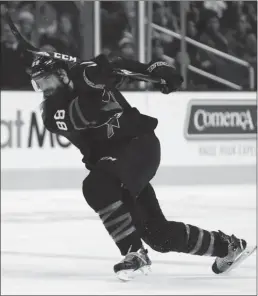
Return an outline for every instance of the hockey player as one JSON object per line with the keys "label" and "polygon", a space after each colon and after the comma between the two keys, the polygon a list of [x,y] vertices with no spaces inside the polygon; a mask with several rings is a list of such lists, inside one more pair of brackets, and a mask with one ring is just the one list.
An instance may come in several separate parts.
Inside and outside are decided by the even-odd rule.
{"label": "hockey player", "polygon": [[62,135],[80,150],[83,156],[83,161],[90,172],[83,182],[82,189],[85,199],[91,208],[98,214],[106,229],[113,239],[125,259],[114,265],[114,271],[121,280],[130,280],[136,271],[146,272],[152,263],[143,246],[142,241],[158,252],[181,252],[195,255],[216,257],[211,269],[216,273],[223,273],[244,254],[247,245],[245,240],[224,234],[220,231],[208,231],[195,226],[173,221],[167,221],[161,210],[153,188],[149,183],[156,173],[160,163],[160,143],[154,132],[158,122],[157,119],[140,113],[136,108],[131,107],[118,89],[120,79],[113,74],[113,68],[119,68],[161,78],[166,81],[166,85],[160,85],[160,91],[166,95],[180,88],[183,79],[173,67],[163,62],[154,62],[146,64],[117,57],[108,60],[102,54],[92,60],[94,64],[81,63],[70,68],[63,62],[41,57],[34,60],[31,69],[31,77],[34,88],[43,91],[42,116],[45,127],[51,132]]}

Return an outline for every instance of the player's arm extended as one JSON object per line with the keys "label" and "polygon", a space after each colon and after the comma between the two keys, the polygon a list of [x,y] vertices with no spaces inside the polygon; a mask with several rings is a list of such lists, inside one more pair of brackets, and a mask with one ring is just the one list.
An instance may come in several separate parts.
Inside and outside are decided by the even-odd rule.
{"label": "player's arm extended", "polygon": [[148,64],[144,64],[138,61],[116,56],[110,59],[110,62],[113,68],[118,68],[128,70],[134,72],[152,76],[164,79],[166,81],[166,85],[160,85],[160,89],[163,93],[167,94],[178,89],[181,85],[183,81],[182,77],[175,67],[172,66],[163,61],[153,61]]}
{"label": "player's arm extended", "polygon": [[124,69],[129,71],[143,74],[162,79],[166,81],[166,85],[160,85],[160,89],[163,93],[167,94],[178,89],[182,85],[183,79],[179,72],[172,66],[162,61],[154,61],[148,64],[144,64],[134,60],[123,58],[118,56],[108,59],[102,54],[93,59],[94,65],[90,65],[87,63],[82,63],[76,67],[79,71],[81,77],[82,77],[85,84],[88,87],[100,90],[107,89],[111,89],[115,86],[120,84],[118,80],[122,79],[116,76],[113,70],[117,68],[120,69]]}
{"label": "player's arm extended", "polygon": [[147,64],[145,64],[135,60],[124,58],[119,56],[115,56],[111,58],[109,58],[109,62],[110,62],[113,68],[124,69],[132,72],[139,73],[147,75],[150,73],[147,70],[149,65]]}

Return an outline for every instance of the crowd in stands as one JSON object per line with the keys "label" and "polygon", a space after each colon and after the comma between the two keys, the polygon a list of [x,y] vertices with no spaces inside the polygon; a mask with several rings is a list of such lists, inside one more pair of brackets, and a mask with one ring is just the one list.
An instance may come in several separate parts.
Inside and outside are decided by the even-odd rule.
{"label": "crowd in stands", "polygon": [[[256,82],[257,56],[257,1],[212,1],[189,1],[185,2],[186,16],[186,36],[199,42],[248,62],[253,68],[255,72],[255,80]],[[246,89],[249,89],[249,72],[248,68],[187,43],[187,50],[185,54],[181,52],[180,40],[157,30],[153,30],[152,37],[152,58],[165,60],[166,62],[175,64],[179,68],[182,61],[187,65],[191,65],[206,72],[210,73],[229,81]],[[135,26],[137,22],[136,15],[137,8],[136,1],[126,1],[116,2],[115,6],[112,1],[102,1],[102,29],[103,33],[102,38],[103,52],[107,54],[114,52],[129,58],[137,57]],[[177,33],[181,34],[180,13],[180,1],[152,1],[153,5],[153,15],[152,19],[153,23],[165,28],[169,29]],[[187,81],[187,90],[227,90],[232,89],[227,86],[188,70]]]}
{"label": "crowd in stands", "polygon": [[[189,1],[185,3],[187,12],[186,35],[190,38],[216,49],[246,61],[250,63],[256,72],[257,66],[257,1],[220,1]],[[226,59],[217,56],[194,45],[187,43],[187,52],[183,57],[180,48],[180,41],[166,34],[155,31],[153,35],[153,41],[155,50],[160,50],[167,56],[175,59],[176,63],[180,63],[183,58],[185,63],[195,66],[200,69],[240,85],[245,89],[249,89],[249,84],[248,69]],[[153,8],[153,23],[169,29],[177,33],[181,33],[180,14],[180,3],[177,1],[155,1]],[[223,85],[188,71],[188,89],[222,89]]]}
{"label": "crowd in stands", "polygon": [[[210,1],[188,1],[184,4],[186,11],[186,35],[190,38],[216,49],[248,62],[256,72],[257,66],[257,1]],[[37,6],[35,1],[8,1],[9,10],[21,33],[32,44],[48,49],[54,48],[58,51],[67,53],[79,57],[81,53],[79,22],[79,8],[74,1],[39,1]],[[187,66],[191,65],[197,68],[242,86],[244,90],[249,88],[249,73],[247,68],[188,43],[186,47],[186,53],[181,52],[180,40],[157,30],[152,31],[152,59],[162,59],[169,63],[174,63],[178,68],[182,62]],[[137,59],[138,55],[137,38],[138,30],[137,1],[101,1],[101,38],[102,52],[108,55],[117,54],[130,58]],[[8,25],[2,21],[1,44],[1,89],[27,89],[29,84],[29,76],[23,68],[27,69],[26,58],[21,59],[22,53]],[[180,11],[181,1],[153,1],[153,13],[152,20],[155,24],[181,34]],[[229,87],[188,70],[187,75],[187,90],[227,90]],[[138,83],[126,83],[125,89],[135,89]],[[0,1],[1,15],[5,14],[2,7],[4,3]]]}
{"label": "crowd in stands", "polygon": [[5,21],[3,17],[6,12],[5,8],[8,4],[8,10],[19,31],[24,38],[33,45],[49,51],[54,48],[60,52],[65,52],[74,56],[78,56],[80,52],[80,36],[78,28],[79,15],[79,11],[73,1],[62,2],[56,1],[39,1],[37,4],[36,1],[0,1],[1,17],[1,62],[0,73],[1,89],[11,89],[16,90],[31,89],[31,85],[28,70],[31,63],[31,57],[26,56],[18,44],[16,39],[12,33],[9,26]]}

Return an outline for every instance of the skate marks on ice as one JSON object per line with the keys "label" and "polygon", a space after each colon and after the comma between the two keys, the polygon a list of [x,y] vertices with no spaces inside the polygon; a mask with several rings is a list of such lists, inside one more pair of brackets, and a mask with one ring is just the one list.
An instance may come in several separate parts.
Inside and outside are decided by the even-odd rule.
{"label": "skate marks on ice", "polygon": [[[128,294],[207,295],[248,295],[255,294],[256,253],[252,255],[227,275],[214,275],[211,270],[213,259],[174,253],[162,254],[150,251],[150,255],[153,262],[152,271],[148,276],[140,276],[128,283],[123,283],[118,280],[113,272],[113,265],[120,260],[120,256],[113,243],[92,210],[86,204],[80,191],[71,190],[61,191],[2,191],[1,209],[2,213],[2,285],[1,290],[4,295],[18,294],[23,295],[51,294],[56,295]],[[255,188],[249,187],[227,187],[215,188],[207,187],[156,188],[160,198],[161,204],[169,218],[194,224],[211,230],[219,229],[234,233],[247,239],[250,245],[255,245],[256,238],[255,223],[256,215]]]}
{"label": "skate marks on ice", "polygon": [[[154,262],[151,273],[147,276],[140,276],[135,278],[132,282],[126,283],[121,283],[112,272],[112,267],[117,257],[110,257],[98,256],[94,254],[86,256],[87,255],[60,254],[62,255],[40,253],[24,254],[17,254],[4,252],[5,260],[9,256],[15,257],[12,264],[2,270],[2,274],[5,279],[2,286],[3,294],[7,295],[16,293],[22,295],[27,293],[31,295],[46,294],[72,295],[113,294],[158,294],[177,295],[181,294],[188,295],[209,295],[230,294],[237,295],[252,294],[255,288],[255,277],[252,271],[252,262],[246,262],[245,266],[229,276],[221,276],[213,275],[210,269],[211,263],[207,260],[200,260],[205,262],[187,260],[187,255],[181,256],[180,260],[177,258],[173,260],[167,256],[150,252]],[[35,259],[30,263],[30,257]],[[40,262],[35,258],[40,257]],[[11,286],[12,282],[17,287]],[[244,290],[241,288],[245,286]]]}
{"label": "skate marks on ice", "polygon": [[[136,277],[131,283],[121,283],[112,272],[113,263],[117,260],[116,256],[109,257],[101,256],[94,254],[83,255],[58,253],[57,254],[30,252],[7,252],[3,251],[4,260],[9,260],[9,265],[4,264],[2,271],[2,275],[4,279],[2,287],[3,294],[13,294],[18,293],[23,295],[27,293],[31,295],[38,295],[39,290],[41,294],[59,294],[63,295],[76,294],[80,295],[95,294],[151,294],[161,294],[176,295],[180,294],[189,295],[195,294],[204,295],[225,294],[237,295],[252,294],[255,288],[255,275],[253,271],[255,267],[252,260],[246,260],[241,269],[239,269],[227,276],[215,275],[211,272],[211,258],[193,258],[189,255],[177,255],[150,253],[153,260],[152,272],[147,276],[142,276]],[[15,283],[16,287],[10,285]]]}
{"label": "skate marks on ice", "polygon": [[[109,262],[111,267],[113,262],[117,261],[117,257],[112,257],[96,256],[91,254],[89,255],[67,254],[53,253],[54,254],[49,253],[27,252],[10,251],[6,251],[2,250],[1,253],[2,256],[6,256],[36,258],[52,259],[75,260],[83,261],[88,263],[87,261],[97,262],[98,261],[102,262],[104,261]],[[210,262],[212,259],[206,262],[205,263],[202,257],[198,262],[192,261],[187,261],[188,255],[183,255],[181,261],[175,260],[167,260],[165,254],[161,256],[165,258],[162,260],[156,258],[154,264],[151,269],[155,271],[155,267],[160,265],[160,269],[163,268],[166,270],[166,265],[172,267],[172,271],[178,269],[178,265],[182,269],[189,270],[189,268],[197,269],[201,267],[204,269],[207,268],[207,273],[210,273],[210,269],[211,265]],[[251,270],[255,267],[249,264],[245,264],[240,268],[247,272]],[[247,277],[240,276],[236,274],[235,275],[231,273],[231,278],[249,278]],[[196,278],[195,274],[189,274],[186,278]],[[210,275],[204,275],[204,277],[214,277],[214,274]],[[184,277],[187,275],[183,274],[182,276],[178,275],[174,277]],[[215,275],[215,279],[216,277],[219,275]]]}

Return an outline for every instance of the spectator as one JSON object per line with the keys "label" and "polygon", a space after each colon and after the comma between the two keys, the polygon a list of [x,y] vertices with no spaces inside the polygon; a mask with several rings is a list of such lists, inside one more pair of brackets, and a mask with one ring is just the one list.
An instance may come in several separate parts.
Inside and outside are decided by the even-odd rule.
{"label": "spectator", "polygon": [[49,3],[45,2],[44,2],[40,4],[39,8],[39,12],[40,18],[37,20],[39,36],[44,35],[48,37],[52,37],[53,38],[57,36],[58,21],[58,17],[57,8]]}
{"label": "spectator", "polygon": [[[190,43],[188,43],[187,46],[187,52],[191,61],[191,65],[198,67],[200,67],[199,57],[198,48]],[[192,39],[197,40],[198,38],[198,34],[196,26],[193,20],[189,20],[187,23],[187,30],[186,35]]]}
{"label": "spectator", "polygon": [[187,19],[191,19],[195,25],[196,27],[196,25],[199,21],[200,17],[200,10],[198,6],[199,5],[197,1],[197,4],[196,1],[191,1],[189,6],[189,10],[187,12]]}
{"label": "spectator", "polygon": [[31,12],[27,11],[21,11],[18,16],[18,24],[20,29],[20,33],[21,33],[23,37],[25,37],[27,41],[32,42],[32,35],[33,29],[35,25],[35,18],[33,14]]}
{"label": "spectator", "polygon": [[132,35],[130,39],[130,34],[129,36],[125,36],[124,38],[120,40],[119,45],[119,47],[121,54],[122,57],[131,59],[135,59],[135,53],[134,44]]}
{"label": "spectator", "polygon": [[246,51],[243,56],[244,60],[248,61],[249,63],[253,63],[255,65],[257,61],[257,40],[255,34],[252,33],[248,35],[246,39]]}
{"label": "spectator", "polygon": [[[168,7],[166,7],[164,2],[162,1],[154,3],[153,8],[154,13],[153,14],[153,22],[158,25],[172,30],[176,32],[178,32],[178,28],[176,19],[173,14],[171,9]],[[172,42],[174,38],[171,36],[167,34],[160,32],[156,32],[155,36],[160,39],[163,43],[167,45],[171,43]]]}
{"label": "spectator", "polygon": [[29,74],[26,74],[26,69],[18,47],[18,44],[8,25],[4,23],[2,29],[1,52],[1,62],[0,73],[1,89],[14,89],[16,90],[21,89],[25,89],[31,87]]}
{"label": "spectator", "polygon": [[[220,31],[220,23],[218,18],[216,12],[209,10],[203,10],[202,13],[202,21],[198,28],[201,33],[199,39],[200,42],[205,44],[213,48],[223,51],[228,51],[227,46],[227,41]],[[195,61],[198,67],[207,72],[217,75],[220,70],[222,71],[224,67],[224,64],[222,60],[212,53],[198,48]],[[210,86],[214,86],[212,81]]]}
{"label": "spectator", "polygon": [[[40,26],[39,33],[40,31],[39,45],[41,46],[46,43],[49,43],[55,47],[60,51],[74,56],[79,56],[80,38],[76,38],[77,33],[74,28],[74,24],[76,24],[77,11],[74,8],[71,12],[65,10],[65,7],[61,7],[57,2],[53,2],[53,5],[50,1],[50,4],[46,3],[40,7],[40,11],[42,16],[40,20]],[[71,10],[73,6],[67,6],[66,9],[70,8]],[[49,19],[44,17],[49,14]]]}
{"label": "spectator", "polygon": [[196,27],[196,26],[193,20],[189,20],[187,23],[187,36],[188,36],[193,39],[197,39],[198,33]]}
{"label": "spectator", "polygon": [[164,54],[164,48],[162,44],[161,40],[157,39],[153,39],[152,44],[152,59],[155,60],[160,60],[172,65],[174,64],[173,60],[174,59],[170,58]]}
{"label": "spectator", "polygon": [[227,7],[227,3],[225,1],[215,0],[217,1],[211,0],[205,0],[204,2],[204,6],[206,9],[214,11],[218,17],[219,18],[221,18],[223,15],[224,11]]}
{"label": "spectator", "polygon": [[[119,50],[118,55],[120,55],[125,58],[132,59],[136,59],[135,52],[133,37],[131,34],[127,33],[125,33],[124,36],[125,37],[121,39],[119,43]],[[120,89],[125,90],[132,90],[137,89],[138,82],[130,80],[131,79],[125,79],[123,83],[120,87]]]}
{"label": "spectator", "polygon": [[[242,58],[245,60],[250,63],[250,64],[253,68],[255,73],[254,81],[257,89],[257,39],[255,35],[256,34],[249,34],[247,37],[246,42],[247,40],[246,47],[246,51],[244,54]],[[247,89],[249,81],[247,81],[245,85]]]}
{"label": "spectator", "polygon": [[123,37],[125,31],[130,31],[128,18],[124,10],[124,6],[121,2],[106,1],[102,1],[101,4],[101,21],[102,43],[102,47],[105,48],[105,51],[116,51],[118,48],[118,43]]}
{"label": "spectator", "polygon": [[256,34],[257,36],[257,2],[250,1],[246,1],[244,4],[243,12],[247,14],[249,23],[250,23],[252,29],[252,33]]}
{"label": "spectator", "polygon": [[[13,49],[11,50],[16,50],[18,46],[18,43],[10,28],[8,24],[4,23],[2,23],[1,26],[1,44],[6,48]],[[18,25],[17,28],[19,28]]]}
{"label": "spectator", "polygon": [[230,54],[234,55],[238,57],[242,57],[244,54],[246,50],[246,46],[247,38],[248,34],[251,33],[251,27],[247,20],[247,18],[245,14],[241,15],[236,25],[236,28],[232,30],[232,29],[227,32],[226,37],[228,41]]}
{"label": "spectator", "polygon": [[69,54],[74,56],[78,56],[79,54],[79,50],[80,42],[74,38],[75,35],[72,24],[73,23],[71,15],[67,13],[63,13],[60,15],[60,19],[58,23],[57,34],[58,39],[64,46],[63,52],[64,51]]}
{"label": "spectator", "polygon": [[39,40],[39,47],[48,46],[55,48],[57,52],[61,52],[69,54],[69,49],[66,45],[60,38],[50,37],[46,35],[42,35]]}
{"label": "spectator", "polygon": [[[177,11],[175,10],[177,6],[173,5],[172,6],[170,2],[166,3],[165,1],[156,1],[153,5],[153,22],[158,25],[169,29],[177,33],[179,33],[179,32],[177,17],[174,15],[173,10]],[[172,36],[165,33],[154,30],[153,33],[153,39],[160,40],[161,43],[163,47],[164,54],[170,57],[174,58],[176,54],[180,49],[180,41]]]}
{"label": "spectator", "polygon": [[222,34],[220,28],[220,23],[219,19],[215,13],[213,13],[204,24],[203,32],[200,37],[200,42],[201,42],[208,45],[221,51],[228,52],[228,44],[227,40]]}

